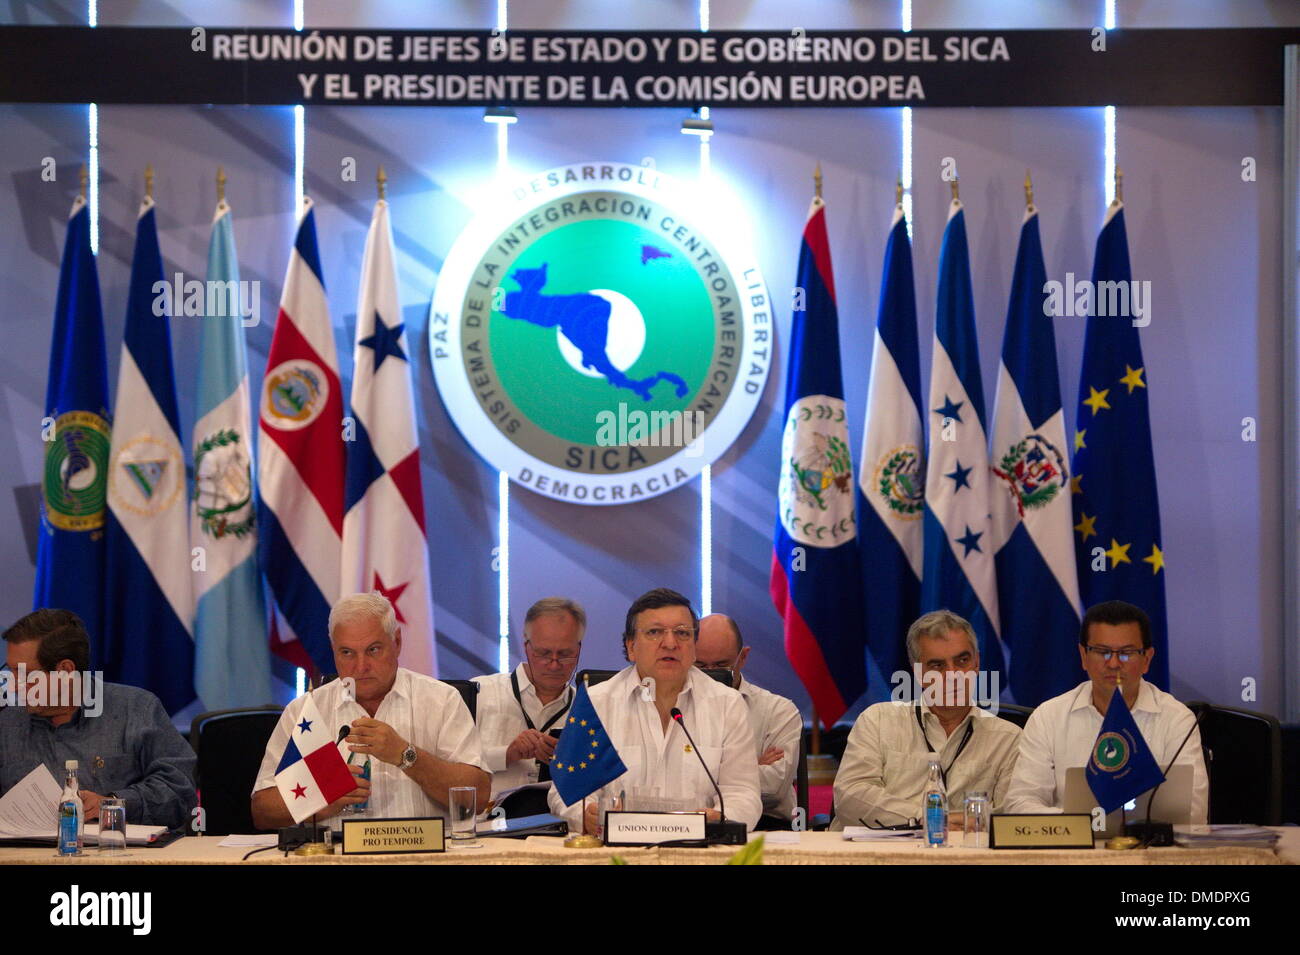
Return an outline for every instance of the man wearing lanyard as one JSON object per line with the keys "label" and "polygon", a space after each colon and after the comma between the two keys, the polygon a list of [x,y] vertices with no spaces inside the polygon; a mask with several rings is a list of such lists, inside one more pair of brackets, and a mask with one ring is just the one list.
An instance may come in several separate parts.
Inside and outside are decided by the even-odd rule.
{"label": "man wearing lanyard", "polygon": [[881,827],[919,825],[929,759],[938,757],[948,796],[951,825],[961,826],[963,800],[968,791],[988,792],[994,812],[1003,804],[1017,756],[1020,728],[972,705],[979,663],[976,638],[968,621],[948,611],[942,609],[922,616],[909,628],[906,647],[915,672],[918,666],[923,689],[920,701],[890,701],[869,706],[854,723],[834,786],[835,817],[831,828],[840,830],[846,825]]}
{"label": "man wearing lanyard", "polygon": [[[538,601],[527,610],[523,628],[524,661],[509,674],[496,674],[474,678],[480,687],[477,705],[477,719],[488,769],[492,772],[492,800],[519,787],[550,780],[549,765],[564,716],[572,702],[575,692],[569,681],[577,666],[587,618],[581,605],[567,598],[549,597]],[[513,817],[546,811],[546,790],[531,790],[512,795],[504,803],[507,816]]]}

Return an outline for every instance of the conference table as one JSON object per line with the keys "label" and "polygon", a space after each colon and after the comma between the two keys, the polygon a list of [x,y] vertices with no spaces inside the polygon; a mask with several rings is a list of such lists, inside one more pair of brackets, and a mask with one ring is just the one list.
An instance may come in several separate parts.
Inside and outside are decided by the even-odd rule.
{"label": "conference table", "polygon": [[[735,847],[688,848],[682,847],[608,847],[593,849],[566,849],[560,837],[531,836],[526,839],[478,838],[479,848],[455,848],[442,853],[390,855],[341,855],[300,857],[270,849],[243,861],[249,847],[221,847],[222,836],[186,837],[159,848],[134,848],[107,856],[90,847],[81,857],[60,860],[49,847],[0,847],[0,865],[28,864],[211,865],[411,865],[610,864],[614,857],[633,865],[723,865],[737,851]],[[932,850],[916,841],[849,842],[839,832],[811,832],[775,834],[754,833],[750,839],[765,834],[763,864],[822,865],[1148,865],[1261,865],[1300,864],[1300,827],[1277,827],[1281,837],[1275,848],[1196,848],[1172,847],[1137,850],[1078,849],[1060,850],[967,849],[958,845]]]}

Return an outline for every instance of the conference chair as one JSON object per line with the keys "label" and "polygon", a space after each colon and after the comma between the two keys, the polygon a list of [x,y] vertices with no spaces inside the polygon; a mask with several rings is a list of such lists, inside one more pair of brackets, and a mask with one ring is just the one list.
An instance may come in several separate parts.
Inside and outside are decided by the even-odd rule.
{"label": "conference chair", "polygon": [[454,687],[459,691],[472,719],[476,721],[476,710],[477,698],[481,685],[473,680],[449,679],[441,681]]}
{"label": "conference chair", "polygon": [[1023,729],[1034,708],[1012,704],[1003,703],[999,702],[997,716],[1014,724]]}
{"label": "conference chair", "polygon": [[252,833],[256,831],[251,814],[250,796],[270,737],[284,709],[276,704],[205,712],[196,716],[191,723],[189,741],[197,756],[196,783],[205,817],[205,833],[209,835],[227,835],[231,833]]}
{"label": "conference chair", "polygon": [[1282,821],[1282,775],[1281,730],[1279,721],[1271,715],[1198,701],[1186,704],[1199,719],[1202,744],[1209,780],[1209,822],[1213,824],[1226,823],[1249,823],[1265,825],[1280,825]]}

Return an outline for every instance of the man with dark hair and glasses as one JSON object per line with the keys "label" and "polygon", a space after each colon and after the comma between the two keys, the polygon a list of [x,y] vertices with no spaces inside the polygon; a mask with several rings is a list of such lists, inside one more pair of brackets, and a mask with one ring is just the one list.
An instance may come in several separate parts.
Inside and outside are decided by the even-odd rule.
{"label": "man with dark hair and glasses", "polygon": [[[674,591],[661,587],[643,594],[628,609],[623,636],[623,652],[630,665],[608,680],[590,688],[590,699],[628,771],[588,799],[566,806],[553,788],[549,796],[551,811],[566,818],[572,831],[595,832],[600,805],[638,810],[705,810],[711,820],[719,818],[716,793],[701,763],[701,757],[722,790],[727,818],[754,827],[761,813],[758,769],[746,705],[740,694],[705,675],[695,667],[698,620],[688,599]],[[678,707],[698,749],[698,754],[670,713]]]}
{"label": "man with dark hair and glasses", "polygon": [[[1122,601],[1107,601],[1087,609],[1080,626],[1080,661],[1090,680],[1038,706],[1028,720],[1021,738],[1020,752],[1007,801],[1008,812],[1061,812],[1064,800],[1067,769],[1086,766],[1117,685],[1157,764],[1163,772],[1196,720],[1190,710],[1172,696],[1142,679],[1154,656],[1149,618],[1142,609]],[[1193,766],[1191,822],[1205,823],[1208,812],[1208,779],[1197,729],[1183,747],[1177,762]]]}

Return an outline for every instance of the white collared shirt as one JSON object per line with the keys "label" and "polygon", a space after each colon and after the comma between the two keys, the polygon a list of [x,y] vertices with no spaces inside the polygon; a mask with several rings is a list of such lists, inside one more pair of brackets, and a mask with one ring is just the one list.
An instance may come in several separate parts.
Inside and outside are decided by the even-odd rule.
{"label": "white collared shirt", "polygon": [[[478,732],[459,692],[450,685],[399,666],[392,689],[382,700],[373,718],[389,725],[403,739],[437,758],[486,770],[481,753]],[[394,765],[372,758],[369,815],[376,818],[446,817],[446,807],[430,798],[415,781]],[[307,695],[288,703],[269,741],[253,792],[276,786],[274,776]],[[311,692],[318,710],[333,732],[368,713],[358,702],[344,699],[344,683],[337,679]],[[348,743],[341,744],[346,754]]]}
{"label": "white collared shirt", "polygon": [[[851,730],[834,784],[835,817],[831,829],[841,829],[846,825],[898,825],[922,818],[921,804],[931,758],[938,758],[947,775],[948,812],[961,812],[967,791],[987,791],[993,811],[1000,811],[1016,761],[1020,729],[1014,724],[974,707],[946,738],[937,716],[921,704],[921,726],[917,723],[915,703],[892,701],[873,704],[860,715]],[[973,725],[970,740],[957,756],[968,726]]]}
{"label": "white collared shirt", "polygon": [[763,813],[786,820],[791,820],[795,806],[794,782],[798,764],[800,739],[803,728],[802,716],[793,702],[745,680],[742,675],[738,690],[746,702],[757,756],[774,746],[785,752],[781,759],[771,764],[758,766]]}
{"label": "white collared shirt", "polygon": [[[652,680],[649,700],[645,700],[635,666],[629,666],[608,680],[589,689],[590,701],[628,771],[592,796],[607,802],[625,794],[628,809],[654,805],[683,809],[718,808],[715,790],[699,761],[702,756],[717,781],[723,795],[727,820],[743,821],[752,830],[762,812],[757,763],[747,707],[740,694],[691,667],[676,704],[700,752],[691,747],[681,726],[670,720],[665,733],[654,699]],[[567,819],[573,832],[582,831],[582,799],[567,808],[553,788],[548,796],[552,812]]]}
{"label": "white collared shirt", "polygon": [[[511,674],[494,674],[473,678],[480,687],[476,708],[477,721],[487,768],[492,774],[492,796],[494,800],[500,792],[537,782],[540,765],[537,760],[529,758],[508,763],[506,754],[510,744],[528,727],[523,715],[525,710],[537,730],[556,714],[567,710],[574,694],[573,687],[567,686],[554,701],[543,704],[527,675],[525,665],[520,663],[514,671],[520,691],[520,700],[516,701],[511,684]],[[552,727],[561,730],[564,726],[558,720]]]}
{"label": "white collared shirt", "polygon": [[[1064,801],[1066,769],[1087,766],[1104,718],[1092,703],[1092,681],[1086,681],[1074,689],[1039,705],[1030,717],[1021,738],[1020,753],[1007,797],[1006,812],[1060,812]],[[1187,706],[1143,679],[1131,714],[1162,772],[1196,720]],[[1208,778],[1203,757],[1199,729],[1187,741],[1176,762],[1193,766],[1191,822],[1206,823],[1208,811]]]}

